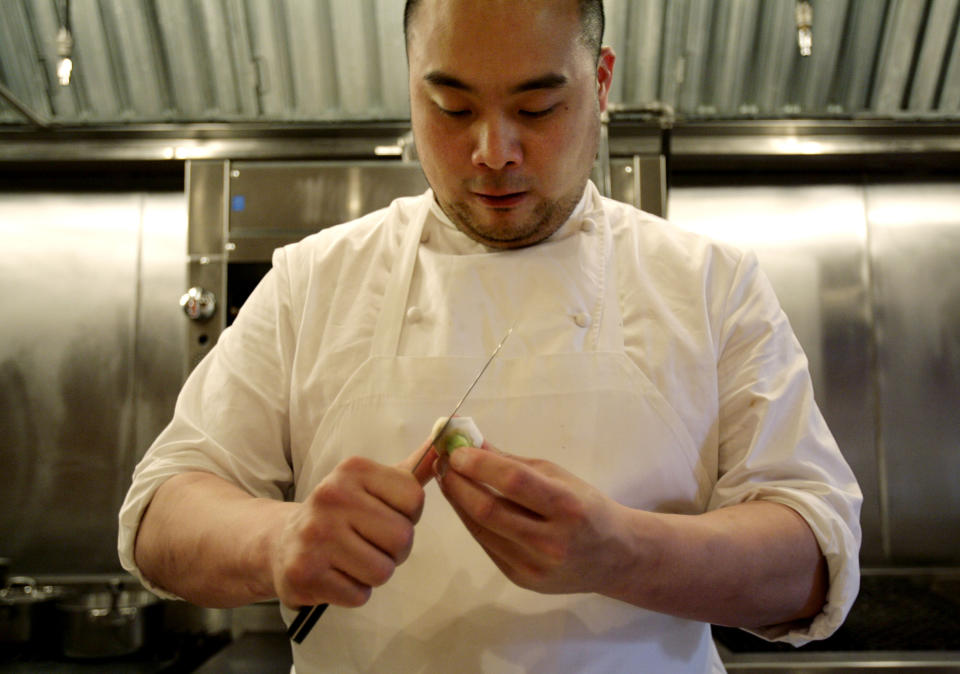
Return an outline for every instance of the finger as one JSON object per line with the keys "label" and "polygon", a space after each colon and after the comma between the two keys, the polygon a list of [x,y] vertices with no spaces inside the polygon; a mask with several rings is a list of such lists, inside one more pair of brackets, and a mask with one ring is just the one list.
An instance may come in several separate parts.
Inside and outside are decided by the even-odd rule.
{"label": "finger", "polygon": [[408,472],[398,468],[368,463],[355,462],[359,465],[370,465],[370,471],[362,472],[360,467],[355,469],[361,477],[359,486],[348,480],[322,485],[312,494],[309,503],[313,510],[314,526],[310,527],[308,535],[316,539],[318,543],[337,546],[339,542],[356,536],[385,553],[398,563],[406,558],[412,545],[413,526],[421,514],[424,492]]}
{"label": "finger", "polygon": [[[424,500],[423,487],[413,477],[409,471],[399,466],[383,466],[367,459],[354,457],[345,461],[347,471],[352,475],[347,483],[358,483],[363,492],[403,515],[412,522],[417,522],[422,512]],[[340,505],[342,501],[353,502],[354,496],[341,491],[333,505]]]}
{"label": "finger", "polygon": [[390,558],[394,564],[400,564],[408,557],[413,544],[414,532],[413,523],[403,515],[394,511],[381,511],[372,513],[366,517],[358,517],[353,522],[354,529],[359,536],[370,545]]}
{"label": "finger", "polygon": [[539,568],[533,556],[534,552],[526,547],[527,540],[521,536],[519,541],[512,540],[482,525],[473,518],[456,502],[451,499],[451,505],[467,529],[490,557],[497,567],[509,578],[516,581],[521,573],[532,574]]}
{"label": "finger", "polygon": [[312,555],[313,559],[309,561],[303,560],[294,567],[288,568],[278,580],[278,596],[285,605],[292,607],[320,604],[326,602],[344,606],[360,606],[370,597],[371,587],[361,583],[338,568],[331,566],[331,559],[334,552],[329,549],[321,555],[318,550]]}
{"label": "finger", "polygon": [[424,491],[408,472],[396,467],[380,465],[364,459],[351,459],[340,466],[336,476],[323,482],[311,493],[304,506],[309,509],[309,516],[304,522],[305,542],[335,542],[352,531],[359,531],[361,535],[397,559],[404,559],[412,539],[412,525],[416,523],[421,515],[424,501]]}
{"label": "finger", "polygon": [[564,494],[563,488],[549,476],[538,469],[536,462],[505,454],[490,446],[484,449],[464,447],[457,450],[450,457],[449,466],[457,473],[471,480],[491,487],[508,500],[526,509],[545,517],[552,513],[552,507]]}
{"label": "finger", "polygon": [[306,601],[297,602],[298,606],[326,603],[352,608],[361,606],[368,601],[372,593],[372,586],[360,582],[351,576],[338,569],[330,569],[326,576],[323,592]]}
{"label": "finger", "polygon": [[478,529],[488,530],[503,538],[522,544],[540,537],[539,528],[544,520],[540,515],[518,504],[500,496],[484,485],[468,479],[454,471],[448,471],[440,481],[442,492],[464,521],[469,523],[468,527],[476,538]]}
{"label": "finger", "polygon": [[430,448],[430,441],[428,438],[424,443],[396,466],[407,472],[412,472],[414,476],[422,487],[426,485],[434,476],[433,465],[436,459],[436,452]]}
{"label": "finger", "polygon": [[363,586],[377,587],[386,583],[393,574],[396,567],[396,563],[390,554],[368,540],[358,531],[354,536],[348,537],[342,541],[341,546],[334,554],[331,561],[333,567]]}

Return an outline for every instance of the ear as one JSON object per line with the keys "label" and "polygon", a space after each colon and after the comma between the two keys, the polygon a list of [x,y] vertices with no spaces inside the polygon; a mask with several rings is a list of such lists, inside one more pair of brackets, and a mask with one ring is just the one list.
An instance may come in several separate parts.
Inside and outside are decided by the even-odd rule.
{"label": "ear", "polygon": [[601,50],[597,66],[597,79],[599,108],[601,112],[606,111],[608,103],[608,98],[612,83],[613,74],[616,57],[612,47],[605,46]]}

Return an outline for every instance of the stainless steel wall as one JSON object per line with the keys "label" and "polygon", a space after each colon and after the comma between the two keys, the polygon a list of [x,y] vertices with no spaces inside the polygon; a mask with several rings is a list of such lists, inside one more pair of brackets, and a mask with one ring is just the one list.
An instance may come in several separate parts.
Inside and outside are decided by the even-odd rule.
{"label": "stainless steel wall", "polygon": [[895,564],[960,560],[960,398],[960,184],[930,182],[919,184],[869,184],[865,194],[875,321],[878,405],[878,435],[877,454],[885,519],[884,550]]}
{"label": "stainless steel wall", "polygon": [[683,187],[672,189],[668,203],[670,219],[679,224],[755,250],[809,358],[817,400],[864,492],[862,558],[867,565],[960,564],[960,492],[956,488],[960,467],[960,271],[960,192],[956,183],[836,185]]}
{"label": "stainless steel wall", "polygon": [[135,461],[167,420],[182,376],[178,367],[184,348],[177,300],[183,288],[186,221],[185,198],[183,194],[5,194],[0,196],[0,449],[0,555],[11,557],[16,571],[34,573],[105,573],[119,569],[115,551],[116,516]]}

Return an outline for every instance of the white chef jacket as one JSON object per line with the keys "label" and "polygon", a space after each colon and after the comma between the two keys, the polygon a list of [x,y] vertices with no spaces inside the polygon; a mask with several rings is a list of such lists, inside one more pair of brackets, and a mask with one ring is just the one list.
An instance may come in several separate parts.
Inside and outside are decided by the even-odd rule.
{"label": "white chef jacket", "polygon": [[[171,422],[138,466],[120,517],[120,555],[125,568],[137,575],[132,546],[142,513],[160,482],[181,471],[208,470],[262,497],[302,499],[343,456],[366,452],[386,463],[398,462],[426,437],[433,418],[446,412],[453,402],[399,403],[366,425],[399,440],[393,454],[381,455],[383,438],[341,423],[352,407],[421,375],[417,363],[443,362],[435,376],[465,383],[511,324],[519,325],[500,358],[503,371],[485,376],[483,384],[497,390],[478,395],[475,415],[488,439],[506,451],[527,455],[524,436],[511,434],[521,416],[499,425],[504,409],[489,407],[535,378],[549,380],[565,361],[598,346],[619,345],[645,401],[654,400],[651,417],[666,426],[664,447],[684,446],[650,474],[635,447],[602,445],[602,458],[565,455],[562,432],[546,458],[589,477],[621,502],[653,510],[696,513],[754,499],[777,501],[793,508],[810,524],[829,565],[830,588],[824,610],[806,625],[760,630],[761,636],[797,644],[830,635],[845,617],[857,593],[860,492],[815,404],[806,359],[753,255],[677,228],[624,204],[602,198],[591,183],[566,224],[546,242],[520,251],[494,251],[465,237],[441,212],[430,191],[275,251],[272,269],[184,387]],[[462,527],[431,485],[412,556],[361,610],[332,607],[294,655],[298,670],[374,671],[389,666],[392,671],[623,671],[624,662],[669,662],[669,671],[722,671],[706,625],[651,613],[600,597],[547,597],[508,585],[478,547],[471,548]],[[372,358],[399,365],[384,369],[395,381],[375,382],[348,399]],[[508,633],[527,650],[465,649],[471,633],[492,641]],[[591,473],[593,463],[614,466],[616,484]],[[425,579],[443,591],[432,599],[420,599]],[[623,376],[624,367],[596,364],[606,377]],[[450,628],[465,612],[472,633]],[[532,374],[520,368],[533,359],[546,365]],[[559,381],[542,384],[542,399],[563,384]],[[441,648],[444,659],[419,662]],[[590,360],[581,375],[591,377]]]}

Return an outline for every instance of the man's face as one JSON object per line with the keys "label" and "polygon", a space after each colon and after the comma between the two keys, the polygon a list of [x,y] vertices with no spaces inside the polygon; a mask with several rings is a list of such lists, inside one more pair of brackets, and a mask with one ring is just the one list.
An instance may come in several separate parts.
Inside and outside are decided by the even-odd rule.
{"label": "man's face", "polygon": [[408,45],[412,125],[422,168],[444,212],[471,238],[493,247],[512,248],[540,242],[561,226],[578,203],[596,155],[601,111],[605,110],[615,56],[605,48],[599,62],[579,38],[581,26],[577,0],[423,0],[412,21]]}

